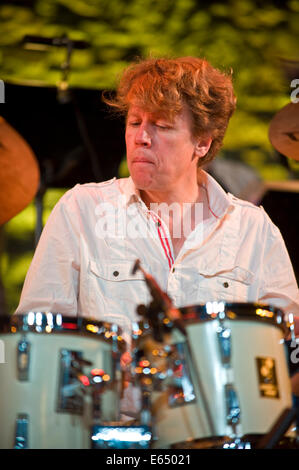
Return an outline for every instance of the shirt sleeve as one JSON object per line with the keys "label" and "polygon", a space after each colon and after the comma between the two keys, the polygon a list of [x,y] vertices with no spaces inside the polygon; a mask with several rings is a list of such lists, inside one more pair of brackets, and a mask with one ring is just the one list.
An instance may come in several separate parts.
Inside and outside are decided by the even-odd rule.
{"label": "shirt sleeve", "polygon": [[34,311],[60,313],[68,315],[77,315],[77,309],[78,287],[80,266],[78,217],[76,217],[76,201],[71,189],[61,198],[52,211],[44,228],[25,279],[19,304],[15,313],[18,314]]}
{"label": "shirt sleeve", "polygon": [[299,318],[299,294],[298,287],[291,261],[284,241],[279,229],[273,224],[268,215],[264,212],[266,218],[265,235],[265,244],[264,255],[261,261],[262,265],[261,274],[261,286],[259,300],[265,303],[274,305],[282,309],[287,315],[292,313]]}

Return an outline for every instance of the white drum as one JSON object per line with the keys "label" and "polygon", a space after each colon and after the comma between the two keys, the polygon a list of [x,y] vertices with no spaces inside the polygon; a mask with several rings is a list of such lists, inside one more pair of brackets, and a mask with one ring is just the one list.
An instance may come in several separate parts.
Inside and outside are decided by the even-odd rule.
{"label": "white drum", "polygon": [[4,354],[0,369],[0,448],[28,448],[43,449],[66,448],[78,449],[91,448],[91,429],[93,425],[106,421],[119,419],[119,392],[118,388],[119,376],[119,352],[123,343],[119,328],[112,324],[85,319],[65,317],[59,314],[30,312],[25,315],[15,315],[11,317],[0,317],[0,340]]}
{"label": "white drum", "polygon": [[152,447],[161,448],[194,446],[197,441],[224,442],[228,439],[249,434],[266,434],[283,411],[292,406],[291,388],[284,342],[285,328],[282,312],[272,307],[253,304],[228,304],[221,302],[210,302],[202,306],[188,307],[181,309],[188,340],[177,329],[169,328],[169,332],[165,334],[163,343],[155,343],[150,333],[145,331],[138,342],[150,364],[147,369],[155,371],[156,377],[163,374],[165,378],[161,380],[162,390],[152,393],[152,413],[157,438]]}

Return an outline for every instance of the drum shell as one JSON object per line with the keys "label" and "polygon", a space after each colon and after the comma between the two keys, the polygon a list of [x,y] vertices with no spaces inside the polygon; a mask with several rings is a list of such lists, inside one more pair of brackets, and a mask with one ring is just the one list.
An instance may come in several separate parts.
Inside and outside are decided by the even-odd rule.
{"label": "drum shell", "polygon": [[[232,436],[232,428],[226,421],[227,412],[224,388],[226,383],[232,383],[237,394],[240,406],[241,417],[236,429],[238,435],[268,432],[273,424],[281,413],[292,405],[291,387],[284,344],[284,334],[281,328],[274,324],[257,319],[251,320],[226,318],[224,322],[217,320],[186,322],[185,326],[187,331],[191,355],[187,360],[196,394],[196,402],[188,403],[171,408],[168,404],[167,392],[156,393],[153,399],[153,413],[156,424],[157,440],[153,447],[166,448],[176,443],[190,441],[211,436]],[[270,358],[274,360],[279,394],[279,398],[272,398],[261,396],[257,362],[258,358]],[[229,369],[223,366],[217,333],[223,325],[231,330],[231,365]],[[171,342],[176,343],[185,341],[183,336],[173,330]],[[199,389],[197,379],[199,377],[202,389]],[[209,414],[205,410],[208,403]]]}
{"label": "drum shell", "polygon": [[[1,421],[0,426],[0,448],[10,448],[14,447],[16,419],[19,414],[27,414],[29,419],[28,430],[28,441],[29,448],[41,449],[64,448],[90,448],[91,416],[91,401],[87,392],[84,396],[84,410],[82,415],[77,415],[66,411],[57,412],[58,401],[60,350],[81,351],[84,358],[92,363],[92,367],[103,369],[111,374],[112,370],[111,355],[111,344],[95,337],[78,332],[62,332],[40,333],[19,331],[15,333],[0,333],[0,340],[4,343],[5,363],[0,364],[0,385],[1,389],[0,410]],[[29,377],[28,381],[19,381],[17,375],[17,347],[20,340],[25,337],[30,344]],[[103,407],[106,411],[108,419],[112,419],[116,408],[116,397],[109,392]]]}

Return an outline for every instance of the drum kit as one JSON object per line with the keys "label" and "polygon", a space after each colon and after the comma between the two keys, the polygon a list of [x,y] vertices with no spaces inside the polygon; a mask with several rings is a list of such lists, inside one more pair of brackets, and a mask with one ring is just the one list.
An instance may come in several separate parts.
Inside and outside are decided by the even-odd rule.
{"label": "drum kit", "polygon": [[[289,367],[289,354],[286,346],[287,338],[294,337],[292,317],[286,317],[283,311],[270,305],[247,303],[229,303],[214,299],[202,305],[191,305],[178,309],[137,260],[133,268],[133,273],[141,269],[152,299],[149,305],[139,305],[137,311],[141,320],[132,324],[129,364],[122,366],[122,359],[127,347],[121,328],[115,324],[97,321],[91,318],[65,316],[57,312],[25,311],[23,315],[0,315],[0,449],[17,449],[210,449],[299,448],[299,440],[291,389]],[[0,226],[12,218],[34,198],[39,186],[39,170],[33,152],[23,139],[2,117],[0,123],[1,197]],[[288,108],[277,115],[270,127],[270,139],[277,151],[299,161],[299,104],[292,103]],[[121,400],[130,385],[138,389],[140,398],[140,410],[133,419],[122,415]],[[291,116],[291,129],[287,130],[287,120]]]}
{"label": "drum kit", "polygon": [[[167,294],[161,290],[153,277],[146,273],[137,260],[134,270],[141,269],[151,293],[152,300],[149,305],[139,305],[137,310],[143,320],[132,324],[131,360],[125,367],[120,361],[127,348],[121,329],[113,324],[48,312],[27,312],[25,315],[0,316],[0,342],[3,346],[3,359],[0,369],[1,396],[0,405],[0,448],[69,449],[193,449],[258,448],[263,441],[265,448],[271,442],[280,447],[298,448],[296,429],[289,431],[295,417],[293,407],[285,340],[291,328],[282,311],[270,306],[245,303],[228,303],[215,301],[179,309],[175,308]],[[129,382],[140,391],[140,409],[135,419],[123,419],[120,403]]]}

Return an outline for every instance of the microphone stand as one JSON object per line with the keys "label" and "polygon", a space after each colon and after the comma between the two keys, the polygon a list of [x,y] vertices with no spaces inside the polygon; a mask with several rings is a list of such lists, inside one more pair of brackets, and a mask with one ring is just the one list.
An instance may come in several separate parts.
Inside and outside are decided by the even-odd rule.
{"label": "microphone stand", "polygon": [[150,291],[153,300],[150,305],[150,306],[142,310],[140,314],[146,315],[152,326],[157,328],[159,324],[159,313],[163,312],[166,318],[172,322],[178,330],[182,332],[185,337],[187,337],[187,333],[184,326],[181,313],[173,304],[168,294],[163,291],[159,286],[155,279],[149,274],[145,271],[141,265],[140,260],[136,260],[136,261],[132,270],[132,274],[135,274],[139,269],[142,273],[145,281]]}
{"label": "microphone stand", "polygon": [[[52,47],[66,48],[66,56],[65,60],[60,67],[63,76],[57,85],[57,100],[60,105],[71,103],[74,111],[79,132],[91,162],[91,166],[96,179],[99,181],[103,181],[103,174],[100,167],[98,156],[93,146],[87,131],[87,128],[75,96],[69,88],[69,77],[71,70],[71,61],[72,55],[75,49],[81,50],[89,48],[90,44],[83,40],[72,40],[66,34],[59,37],[50,37],[35,35],[25,35],[22,41],[23,47],[27,49],[36,49],[45,50]],[[51,167],[46,168],[44,177],[37,194],[35,198],[36,214],[37,219],[35,231],[35,245],[36,247],[43,229],[43,199],[46,191],[50,184],[55,180],[59,181],[59,177],[71,170],[73,166],[77,163],[79,157],[73,156],[71,160],[65,161],[58,175],[54,178]]]}
{"label": "microphone stand", "polygon": [[216,432],[207,398],[198,370],[195,366],[196,363],[193,356],[192,350],[190,346],[188,335],[183,322],[183,318],[181,313],[173,304],[168,294],[161,289],[155,279],[148,273],[142,267],[139,259],[137,259],[132,270],[132,274],[135,274],[139,269],[142,273],[145,281],[149,289],[153,299],[149,307],[142,306],[142,308],[138,308],[138,312],[147,318],[153,329],[153,334],[155,339],[160,338],[161,343],[163,340],[163,335],[161,327],[161,312],[169,320],[173,322],[174,326],[184,335],[186,342],[188,353],[191,361],[194,365],[195,376],[206,414],[209,427],[212,436],[216,435]]}

